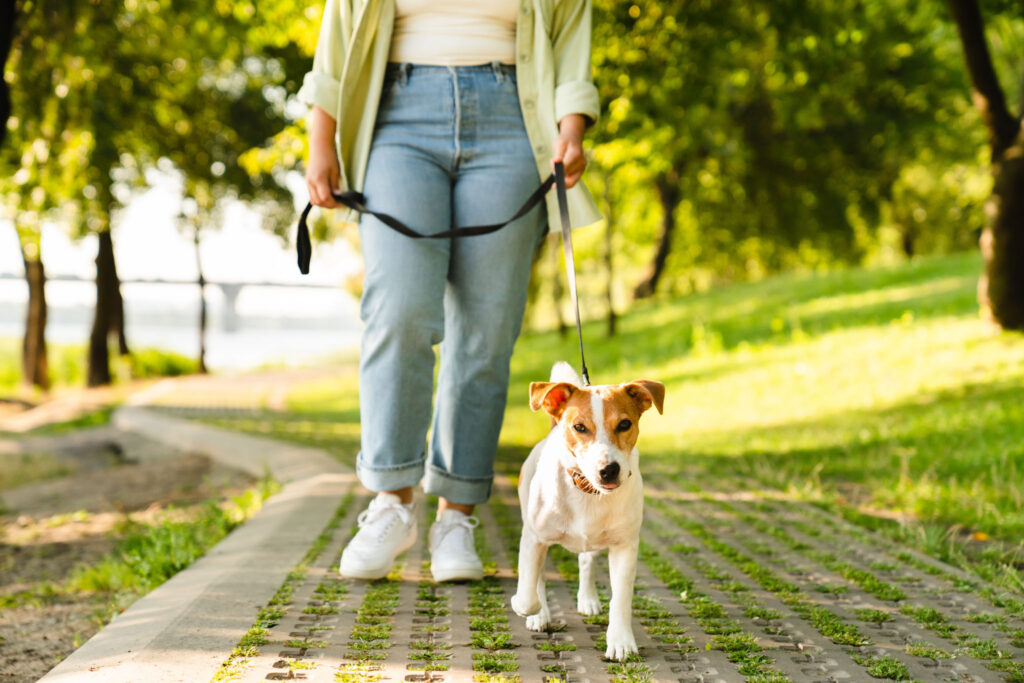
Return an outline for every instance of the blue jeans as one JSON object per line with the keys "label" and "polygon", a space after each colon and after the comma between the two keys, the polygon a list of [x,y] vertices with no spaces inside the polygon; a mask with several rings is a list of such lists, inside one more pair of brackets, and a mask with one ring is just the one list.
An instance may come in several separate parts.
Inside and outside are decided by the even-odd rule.
{"label": "blue jeans", "polygon": [[[409,239],[365,214],[359,225],[365,269],[361,314],[364,325],[360,364],[361,451],[357,459],[357,473],[364,486],[373,491],[394,490],[423,482],[425,491],[461,504],[485,503],[490,494],[495,454],[507,397],[510,356],[521,327],[533,252],[546,230],[546,211],[542,205],[495,234],[455,239]],[[541,181],[519,107],[514,66],[497,64],[463,67],[389,64],[370,153],[363,192],[370,208],[393,216],[422,233],[437,233],[453,227],[495,223],[510,217]],[[441,345],[436,400],[432,403],[436,343]],[[426,449],[427,426],[432,427],[428,461]]]}

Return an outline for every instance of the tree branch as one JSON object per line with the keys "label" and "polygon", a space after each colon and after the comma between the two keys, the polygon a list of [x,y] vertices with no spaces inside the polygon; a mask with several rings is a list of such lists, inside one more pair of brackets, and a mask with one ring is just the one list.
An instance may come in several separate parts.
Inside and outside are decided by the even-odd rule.
{"label": "tree branch", "polygon": [[964,51],[969,74],[973,83],[975,103],[981,113],[990,133],[993,158],[998,158],[1012,144],[1019,125],[1008,109],[1005,96],[994,69],[984,33],[984,23],[977,0],[950,0],[950,4]]}

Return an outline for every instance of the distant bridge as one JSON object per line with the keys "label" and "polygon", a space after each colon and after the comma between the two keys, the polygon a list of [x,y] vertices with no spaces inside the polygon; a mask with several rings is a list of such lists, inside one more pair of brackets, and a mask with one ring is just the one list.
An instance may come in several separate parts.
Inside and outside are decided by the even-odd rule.
{"label": "distant bridge", "polygon": [[[235,331],[240,327],[237,312],[237,299],[242,288],[251,287],[297,288],[306,289],[339,289],[336,285],[305,283],[283,283],[263,281],[223,282],[204,280],[204,285],[220,288],[224,298],[223,324],[225,331]],[[120,284],[183,285],[199,285],[198,279],[131,278],[133,279],[120,279]],[[94,283],[95,279],[72,275],[46,275],[46,281]],[[0,273],[0,280],[10,280],[25,281],[24,275],[11,273]]]}

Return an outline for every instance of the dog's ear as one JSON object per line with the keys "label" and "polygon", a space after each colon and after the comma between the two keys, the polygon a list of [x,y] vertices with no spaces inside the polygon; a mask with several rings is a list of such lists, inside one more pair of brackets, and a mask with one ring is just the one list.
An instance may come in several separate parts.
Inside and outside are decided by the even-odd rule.
{"label": "dog's ear", "polygon": [[563,411],[567,402],[577,387],[567,382],[531,382],[530,387],[530,407],[534,412],[542,409],[552,417],[557,419]]}
{"label": "dog's ear", "polygon": [[653,403],[660,415],[663,412],[663,403],[665,392],[665,386],[660,382],[649,380],[637,380],[623,385],[622,386],[626,394],[636,401],[640,408],[641,413],[650,408]]}

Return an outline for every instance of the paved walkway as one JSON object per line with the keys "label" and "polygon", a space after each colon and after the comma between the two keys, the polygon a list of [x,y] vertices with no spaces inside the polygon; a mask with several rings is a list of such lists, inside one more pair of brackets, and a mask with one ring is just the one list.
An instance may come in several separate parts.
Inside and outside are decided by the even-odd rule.
{"label": "paved walkway", "polygon": [[[110,681],[353,681],[638,680],[669,681],[1024,681],[1024,601],[811,506],[760,492],[757,484],[726,475],[710,478],[700,471],[645,468],[647,503],[634,606],[634,628],[642,656],[624,664],[602,660],[605,615],[585,619],[575,611],[574,556],[554,550],[548,564],[548,592],[555,625],[548,633],[531,633],[507,607],[514,583],[519,517],[512,481],[500,477],[492,502],[479,508],[478,544],[490,570],[484,581],[444,586],[431,582],[425,553],[428,505],[419,505],[422,538],[389,579],[371,583],[341,579],[335,572],[340,552],[368,498],[348,470],[318,450],[218,430],[137,405],[118,414],[117,426],[163,437],[254,472],[266,467],[289,484],[258,515],[192,567],[132,607],[43,680]],[[300,376],[286,373],[249,378],[243,383],[215,379],[168,383],[143,398],[148,402],[184,406],[231,412],[280,405],[286,386]],[[598,572],[602,601],[607,599],[606,565]]]}

